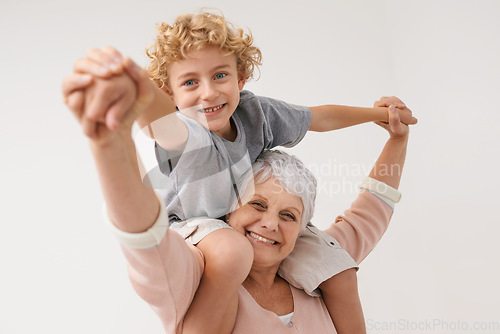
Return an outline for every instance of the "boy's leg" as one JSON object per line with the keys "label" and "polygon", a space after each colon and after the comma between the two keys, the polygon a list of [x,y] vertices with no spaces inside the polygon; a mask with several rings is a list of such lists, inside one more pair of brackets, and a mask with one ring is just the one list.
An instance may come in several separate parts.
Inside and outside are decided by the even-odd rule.
{"label": "boy's leg", "polygon": [[231,333],[235,323],[238,305],[238,288],[246,278],[251,268],[253,260],[253,249],[249,241],[242,235],[233,229],[223,228],[210,233],[196,245],[204,253],[205,267],[203,276],[192,303],[184,319],[183,328],[183,333],[215,333],[220,334]]}
{"label": "boy's leg", "polygon": [[336,328],[338,334],[349,333],[359,334],[366,333],[365,322],[361,304],[358,292],[356,269],[352,268],[344,271],[330,278],[322,283],[319,287],[321,290],[324,301]]}

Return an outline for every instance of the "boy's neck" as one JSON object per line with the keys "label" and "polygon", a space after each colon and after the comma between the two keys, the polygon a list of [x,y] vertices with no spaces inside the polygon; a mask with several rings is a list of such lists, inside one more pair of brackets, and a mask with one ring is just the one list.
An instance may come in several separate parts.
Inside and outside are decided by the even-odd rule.
{"label": "boy's neck", "polygon": [[232,142],[236,139],[237,135],[237,129],[232,118],[231,116],[228,127],[213,131],[215,133],[220,137]]}

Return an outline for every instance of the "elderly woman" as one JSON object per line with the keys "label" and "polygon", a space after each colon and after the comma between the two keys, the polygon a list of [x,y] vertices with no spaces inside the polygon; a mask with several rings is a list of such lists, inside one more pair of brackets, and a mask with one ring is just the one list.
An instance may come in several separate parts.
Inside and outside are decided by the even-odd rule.
{"label": "elderly woman", "polygon": [[[95,130],[90,145],[96,164],[107,206],[110,225],[121,242],[129,264],[129,273],[134,289],[156,311],[168,333],[181,332],[184,318],[197,291],[204,269],[204,261],[202,252],[169,227],[168,219],[161,203],[152,189],[144,187],[141,180],[133,142],[130,133],[130,127],[141,108],[148,103],[146,96],[139,85],[138,105],[129,111],[118,128],[114,132],[83,114],[75,115],[84,128]],[[312,297],[293,287],[278,275],[278,269],[282,261],[294,250],[295,242],[302,230],[306,228],[313,211],[315,194],[315,179],[297,159],[279,152],[265,152],[254,165],[256,183],[253,194],[243,196],[243,205],[227,216],[227,223],[249,241],[255,255],[251,270],[243,284],[237,289],[238,305],[233,333],[245,333],[288,332],[292,326],[299,333],[335,333],[335,328],[321,297]],[[390,137],[370,175],[363,183],[363,189],[351,208],[325,231],[333,238],[324,241],[336,247],[342,246],[358,263],[372,250],[387,228],[394,204],[399,198],[398,186],[405,157],[408,137],[408,127],[400,122],[397,111],[390,107],[390,124],[379,124],[389,132]],[[144,75],[139,71],[130,75]]]}
{"label": "elderly woman", "polygon": [[[227,217],[228,224],[250,240],[254,253],[254,261],[249,275],[238,291],[239,302],[236,322],[232,333],[286,333],[290,326],[303,333],[335,333],[334,325],[321,298],[310,297],[301,290],[297,290],[277,275],[280,264],[294,249],[295,242],[302,229],[306,227],[307,220],[302,219],[305,212],[313,210],[315,191],[315,179],[297,159],[278,151],[266,151],[253,166],[256,182],[254,195],[244,198],[245,204]],[[168,228],[168,219],[162,209],[153,226],[143,233],[125,233],[117,220],[111,225],[123,245],[123,249],[130,266],[130,278],[137,293],[154,308],[160,317],[167,332],[173,333],[182,328],[182,321],[194,296],[203,273],[203,257],[198,249],[185,241],[179,234]],[[395,189],[399,182],[399,175],[378,175],[376,169],[383,169],[387,166],[403,166],[407,139],[407,127],[399,123],[395,112],[391,120],[391,136],[369,177],[363,184],[364,188],[350,209],[336,219],[327,231],[358,263],[371,251],[386,229],[392,212],[392,205],[399,195]]]}

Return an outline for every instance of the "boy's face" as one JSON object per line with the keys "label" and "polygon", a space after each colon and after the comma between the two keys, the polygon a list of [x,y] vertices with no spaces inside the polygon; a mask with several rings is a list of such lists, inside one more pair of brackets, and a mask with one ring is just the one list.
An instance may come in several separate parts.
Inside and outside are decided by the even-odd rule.
{"label": "boy's face", "polygon": [[234,54],[226,55],[217,47],[210,47],[190,53],[187,58],[171,64],[169,68],[170,86],[167,91],[172,97],[178,109],[189,117],[193,118],[210,130],[215,132],[224,137],[230,136],[235,131],[231,129],[230,118],[239,103],[239,92],[243,88],[245,81],[239,77],[237,69],[236,58]]}

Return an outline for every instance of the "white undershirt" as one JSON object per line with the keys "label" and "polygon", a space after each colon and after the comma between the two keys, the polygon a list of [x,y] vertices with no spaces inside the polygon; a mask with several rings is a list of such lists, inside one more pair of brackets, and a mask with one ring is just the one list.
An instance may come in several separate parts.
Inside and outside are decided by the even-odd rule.
{"label": "white undershirt", "polygon": [[286,315],[280,316],[278,316],[282,322],[286,325],[288,325],[290,322],[293,315],[293,312],[290,313]]}

